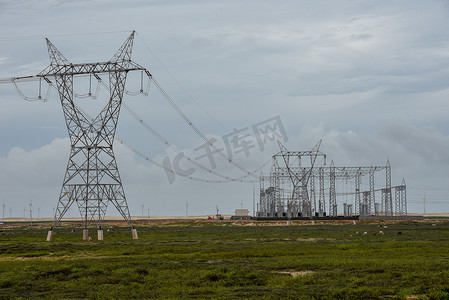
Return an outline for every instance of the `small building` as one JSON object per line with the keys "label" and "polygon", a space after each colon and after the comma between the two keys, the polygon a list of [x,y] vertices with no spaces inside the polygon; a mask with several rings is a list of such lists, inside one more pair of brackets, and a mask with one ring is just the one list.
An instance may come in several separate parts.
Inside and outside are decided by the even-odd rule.
{"label": "small building", "polygon": [[231,220],[250,220],[251,218],[251,216],[249,216],[249,210],[247,209],[236,209],[235,211],[235,215],[231,217]]}
{"label": "small building", "polygon": [[235,216],[248,216],[249,214],[249,210],[247,209],[236,209],[235,212]]}

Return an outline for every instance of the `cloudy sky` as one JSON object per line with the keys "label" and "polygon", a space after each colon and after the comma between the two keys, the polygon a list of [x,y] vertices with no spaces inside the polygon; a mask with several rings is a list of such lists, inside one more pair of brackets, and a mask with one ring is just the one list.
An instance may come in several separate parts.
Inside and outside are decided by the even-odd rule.
{"label": "cloudy sky", "polygon": [[[447,115],[449,108],[449,2],[440,0],[294,1],[79,1],[49,0],[45,1],[0,1],[0,78],[37,74],[49,64],[44,37],[48,37],[70,62],[78,63],[109,60],[133,30],[137,31],[132,59],[147,68],[182,110],[204,134],[221,142],[236,130],[246,135],[245,141],[254,146],[241,152],[231,149],[234,161],[246,170],[258,170],[278,149],[277,144],[268,140],[262,149],[257,143],[253,125],[270,123],[273,118],[283,125],[285,146],[291,150],[309,150],[322,138],[322,149],[337,166],[361,166],[384,165],[388,158],[391,162],[393,186],[406,180],[410,212],[422,212],[426,198],[426,212],[449,212],[449,123]],[[32,201],[35,216],[50,216],[56,205],[69,153],[69,142],[57,92],[53,89],[47,102],[25,102],[10,83],[0,85],[0,203],[6,203],[5,216],[23,216],[25,207]],[[188,215],[213,214],[217,205],[222,213],[231,214],[237,207],[252,208],[253,186],[257,191],[259,183],[204,183],[176,177],[170,179],[164,170],[117,143],[115,151],[132,216],[151,210],[151,215],[185,215],[188,202]],[[245,174],[216,154],[215,169],[204,155],[204,141],[194,133],[164,99],[153,84],[148,96],[127,96],[124,102],[174,146],[168,148],[123,109],[117,135],[129,145],[159,163],[172,162],[176,154],[173,148],[220,175],[239,178]],[[183,159],[180,166],[199,179],[221,180]],[[98,99],[75,99],[80,106],[94,113],[107,95],[103,89]],[[38,94],[39,82],[21,83],[20,88],[29,98]],[[140,73],[129,75],[127,89],[132,91],[140,89]],[[87,93],[89,83],[85,77],[75,81],[75,93]],[[352,189],[351,182],[339,184],[339,193]],[[375,188],[383,188],[384,180],[381,173]],[[110,207],[107,215],[116,215],[114,208]],[[353,198],[339,197],[340,204]],[[266,175],[269,171],[268,164],[263,170]],[[73,207],[71,216],[77,215]]]}

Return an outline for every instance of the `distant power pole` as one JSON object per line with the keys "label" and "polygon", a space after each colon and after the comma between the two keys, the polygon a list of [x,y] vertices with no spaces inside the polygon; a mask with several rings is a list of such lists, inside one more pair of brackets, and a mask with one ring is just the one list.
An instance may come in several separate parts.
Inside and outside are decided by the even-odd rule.
{"label": "distant power pole", "polygon": [[423,212],[424,210],[423,214],[426,214],[426,196],[424,196],[423,201]]}
{"label": "distant power pole", "polygon": [[255,189],[253,185],[253,219],[255,216]]}
{"label": "distant power pole", "polygon": [[29,203],[29,207],[30,207],[29,211],[30,215],[30,224],[32,227],[32,203]]}
{"label": "distant power pole", "polygon": [[187,201],[186,203],[186,218],[188,215],[188,207],[189,203]]}
{"label": "distant power pole", "polygon": [[143,218],[144,214],[144,204],[141,205],[142,210],[142,214],[141,214]]}

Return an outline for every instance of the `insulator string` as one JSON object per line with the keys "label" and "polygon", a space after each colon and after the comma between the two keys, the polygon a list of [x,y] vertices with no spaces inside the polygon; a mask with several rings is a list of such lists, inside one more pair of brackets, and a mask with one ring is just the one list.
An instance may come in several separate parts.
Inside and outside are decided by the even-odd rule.
{"label": "insulator string", "polygon": [[94,100],[98,98],[100,90],[100,85],[102,81],[100,77],[97,78],[97,83],[96,87],[95,92],[96,93],[92,94],[91,85],[91,77],[90,75],[89,84],[89,92],[86,94],[79,94],[75,92],[73,93],[74,97],[82,99],[83,98],[91,98]]}
{"label": "insulator string", "polygon": [[18,95],[22,98],[27,101],[39,101],[46,102],[48,99],[50,95],[51,90],[53,86],[50,80],[44,78],[48,84],[47,92],[46,93],[45,97],[42,97],[41,92],[41,77],[39,80],[39,91],[38,96],[34,97],[31,97],[25,96],[21,90],[16,82],[16,79],[11,77],[10,82],[12,82]]}

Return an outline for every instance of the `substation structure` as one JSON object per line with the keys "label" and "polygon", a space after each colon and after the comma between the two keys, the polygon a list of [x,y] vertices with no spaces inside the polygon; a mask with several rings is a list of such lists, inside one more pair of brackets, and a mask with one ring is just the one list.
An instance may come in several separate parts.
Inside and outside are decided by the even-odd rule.
{"label": "substation structure", "polygon": [[[132,33],[111,59],[105,62],[78,64],[71,64],[48,39],[46,40],[50,59],[50,65],[36,76],[49,81],[54,79],[59,95],[71,143],[71,151],[54,218],[53,224],[47,236],[47,241],[51,240],[54,228],[61,220],[72,204],[76,203],[84,222],[83,239],[88,239],[88,225],[93,222],[97,223],[99,240],[103,239],[102,221],[106,213],[107,208],[110,203],[114,206],[131,227],[132,235],[134,239],[138,238],[136,230],[132,224],[128,206],[113,150],[113,146],[127,75],[131,71],[140,71],[150,77],[152,76],[146,69],[131,60],[131,56],[135,32]],[[109,99],[104,107],[95,118],[91,118],[74,102],[73,79],[78,76],[90,76],[101,82],[100,74],[108,75],[109,79],[108,85],[104,84],[109,90]]]}
{"label": "substation structure", "polygon": [[[326,154],[319,152],[320,142],[310,151],[288,151],[280,144],[281,151],[272,157],[272,165],[269,176],[260,176],[260,198],[257,208],[257,218],[262,219],[268,218],[277,219],[328,219],[335,218],[360,219],[372,216],[380,218],[396,218],[405,217],[407,213],[406,185],[404,179],[401,185],[391,186],[391,167],[388,160],[384,166],[375,166],[337,167],[332,161],[330,166],[326,166]],[[379,180],[379,176],[384,187],[375,189],[375,179]],[[365,189],[361,188],[362,181],[368,184]],[[337,187],[343,187],[344,191],[337,192]]]}

